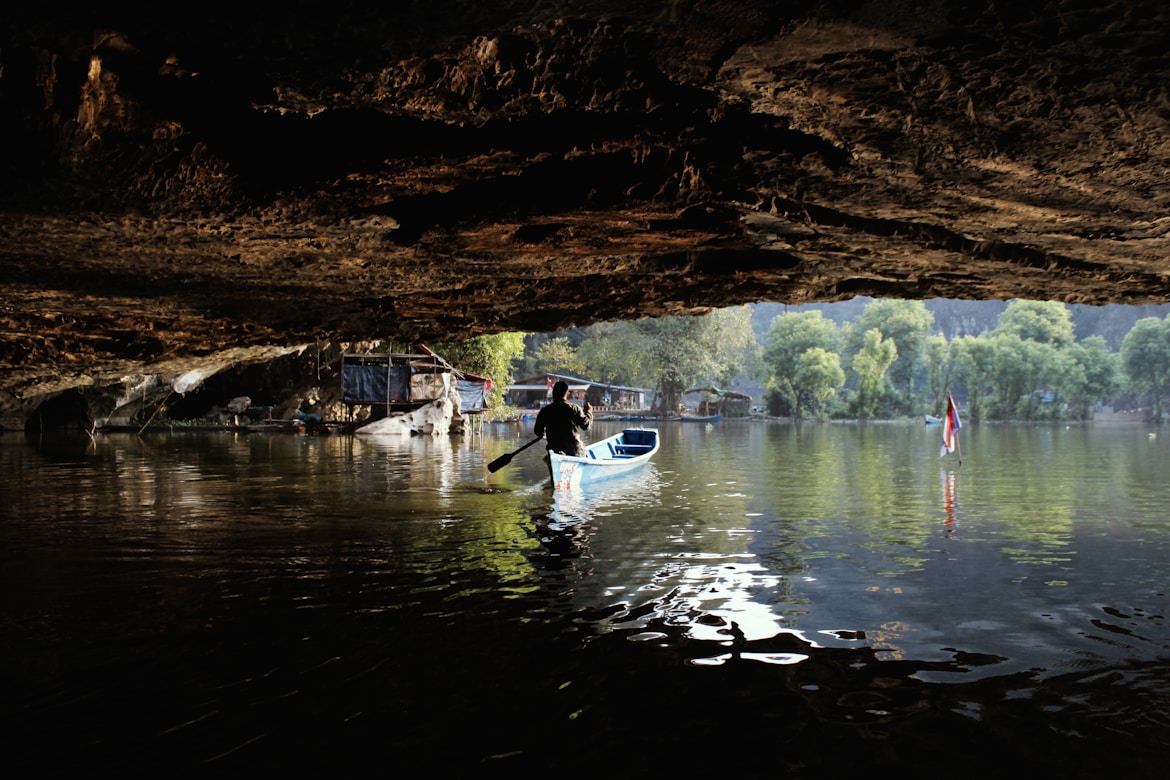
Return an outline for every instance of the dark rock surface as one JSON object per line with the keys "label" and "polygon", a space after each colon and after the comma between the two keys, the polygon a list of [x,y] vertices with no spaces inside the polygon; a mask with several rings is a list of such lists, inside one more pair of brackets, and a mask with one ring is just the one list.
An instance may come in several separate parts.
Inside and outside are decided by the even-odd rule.
{"label": "dark rock surface", "polygon": [[1159,0],[1120,2],[776,2],[456,1],[221,3],[65,7],[19,0],[6,7],[0,31],[0,413],[20,415],[50,392],[116,383],[131,375],[174,374],[270,356],[283,348],[336,339],[441,340],[505,330],[547,331],[607,319],[690,313],[743,302],[841,300],[852,296],[1051,299],[1084,303],[1170,302],[1167,249],[1170,154],[1170,8]]}

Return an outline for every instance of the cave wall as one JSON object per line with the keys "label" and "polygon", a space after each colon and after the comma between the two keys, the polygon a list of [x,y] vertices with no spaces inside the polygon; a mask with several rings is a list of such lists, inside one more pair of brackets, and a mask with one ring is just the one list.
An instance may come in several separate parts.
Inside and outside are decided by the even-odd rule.
{"label": "cave wall", "polygon": [[1159,2],[785,2],[464,2],[206,3],[186,11],[135,3],[73,8],[16,0],[0,24],[0,415],[23,420],[46,398],[79,388],[112,393],[136,376],[175,376],[329,340],[439,341],[505,330],[548,331],[605,320],[694,313],[750,301],[812,302],[876,297],[996,299],[1039,298],[1091,304],[1168,302],[1166,189],[1170,10]]}

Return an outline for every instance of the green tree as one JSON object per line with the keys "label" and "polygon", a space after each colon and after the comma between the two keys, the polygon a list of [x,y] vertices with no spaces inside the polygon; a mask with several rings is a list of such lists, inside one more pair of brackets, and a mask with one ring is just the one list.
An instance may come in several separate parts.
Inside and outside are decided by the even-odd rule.
{"label": "green tree", "polygon": [[995,351],[995,368],[991,377],[996,389],[995,402],[995,415],[1003,420],[1021,417],[1026,420],[1036,419],[1040,415],[1041,392],[1047,390],[1051,392],[1058,387],[1067,373],[1073,370],[1073,361],[1053,344],[1021,338],[1013,333],[1001,333],[991,338]]}
{"label": "green tree", "polygon": [[990,335],[957,339],[950,346],[956,379],[967,389],[968,415],[973,422],[992,417],[1002,419],[1023,419],[1058,418],[1068,414],[1084,419],[1094,401],[1112,396],[1118,389],[1116,356],[1109,352],[1104,340],[1098,337],[1087,338],[1084,343],[1061,346],[1059,338],[1044,342],[1022,337],[1009,329]]}
{"label": "green tree", "polygon": [[584,361],[578,354],[578,350],[574,349],[567,338],[561,337],[555,337],[541,345],[535,356],[538,371],[579,375],[584,372]]}
{"label": "green tree", "polygon": [[930,402],[929,407],[936,416],[940,416],[945,412],[944,405],[954,372],[954,361],[951,354],[950,346],[943,335],[935,335],[927,338],[924,359],[927,381],[927,388],[930,395]]}
{"label": "green tree", "polygon": [[1009,334],[1017,336],[1021,339],[1051,345],[1058,348],[1067,347],[1074,343],[1074,326],[1069,309],[1061,302],[1047,301],[1013,300],[999,317],[996,327],[992,335]]}
{"label": "green tree", "polygon": [[1067,388],[1067,399],[1071,414],[1078,419],[1090,418],[1092,404],[1115,396],[1121,389],[1119,356],[1110,350],[1104,337],[1099,335],[1092,335],[1068,348],[1069,355],[1081,369],[1079,376],[1075,376]]}
{"label": "green tree", "polygon": [[578,354],[586,366],[584,372],[590,378],[609,384],[641,387],[654,382],[654,377],[645,365],[642,356],[646,349],[644,334],[627,322],[603,322],[588,327],[585,331],[585,338],[578,349]]}
{"label": "green tree", "polygon": [[849,348],[854,355],[861,350],[869,330],[876,329],[887,339],[891,340],[896,348],[897,356],[889,371],[890,378],[896,386],[902,388],[903,394],[902,401],[905,412],[913,409],[913,380],[920,368],[927,340],[934,328],[934,317],[922,301],[879,299],[867,305],[856,322]]}
{"label": "green tree", "polygon": [[[665,410],[677,410],[683,390],[699,384],[730,384],[751,360],[752,351],[756,348],[748,306],[716,310],[703,316],[685,316],[612,323],[587,329],[587,337],[577,352],[585,359],[586,372],[596,376],[613,377],[613,383],[654,387],[660,407]],[[593,343],[601,340],[611,342],[606,344]]]}
{"label": "green tree", "polygon": [[1062,416],[1065,401],[1075,396],[1081,399],[1085,414],[1088,404],[1083,402],[1087,381],[1086,368],[1079,358],[1089,359],[1085,351],[1074,349],[1075,329],[1070,310],[1061,302],[1017,300],[1010,302],[998,319],[997,326],[991,335],[998,355],[995,379],[997,389],[996,412],[1002,418],[1022,417],[1028,419]]}
{"label": "green tree", "polygon": [[1009,419],[1014,416],[1021,398],[1026,388],[1032,386],[1032,372],[1026,361],[1024,353],[1026,342],[1015,334],[1000,334],[990,338],[995,350],[995,367],[991,376],[995,392],[992,413],[994,417],[1001,419]]}
{"label": "green tree", "polygon": [[786,313],[776,316],[771,322],[763,351],[763,360],[766,371],[770,374],[769,383],[781,396],[793,411],[795,417],[800,417],[803,401],[802,394],[805,390],[797,375],[801,357],[807,351],[818,348],[831,353],[837,353],[839,345],[837,325],[831,320],[826,319],[819,310]]}
{"label": "green tree", "polygon": [[978,422],[985,419],[992,392],[992,381],[996,366],[996,347],[989,337],[964,336],[951,342],[952,358],[955,364],[955,378],[966,387],[968,415],[972,422]]}
{"label": "green tree", "polygon": [[855,401],[857,415],[863,419],[873,414],[873,407],[879,395],[881,385],[888,371],[897,358],[897,348],[892,340],[884,339],[882,334],[877,328],[870,328],[864,335],[861,347],[853,359],[852,367],[858,376],[858,388]]}
{"label": "green tree", "polygon": [[488,406],[494,408],[502,408],[504,391],[513,378],[512,373],[513,365],[521,359],[524,353],[524,334],[516,331],[475,337],[465,341],[435,344],[434,351],[460,370],[486,377],[492,381],[492,387],[488,393]]}
{"label": "green tree", "polygon": [[1147,317],[1137,321],[1124,338],[1121,349],[1120,358],[1126,376],[1132,388],[1138,392],[1151,391],[1153,403],[1151,415],[1152,419],[1160,422],[1162,418],[1162,391],[1170,376],[1170,319],[1159,319],[1155,317]]}
{"label": "green tree", "polygon": [[794,382],[810,400],[810,405],[819,420],[823,415],[825,403],[845,381],[845,374],[840,365],[840,358],[838,354],[819,347],[814,347],[804,351],[798,358],[794,378]]}
{"label": "green tree", "polygon": [[761,358],[761,351],[751,326],[751,310],[746,305],[715,310],[706,316],[704,339],[718,352],[718,358],[712,361],[707,378],[712,379],[716,385],[725,388],[730,386],[741,376],[758,374]]}
{"label": "green tree", "polygon": [[[1073,344],[1063,348],[1056,348],[1049,345],[1040,345],[1045,349],[1051,350],[1051,355],[1042,380],[1050,395],[1038,415],[1055,419],[1063,419],[1072,412],[1069,401],[1074,393],[1085,387],[1086,381],[1085,365],[1078,361],[1075,349],[1077,345]],[[1038,396],[1034,391],[1033,396]]]}

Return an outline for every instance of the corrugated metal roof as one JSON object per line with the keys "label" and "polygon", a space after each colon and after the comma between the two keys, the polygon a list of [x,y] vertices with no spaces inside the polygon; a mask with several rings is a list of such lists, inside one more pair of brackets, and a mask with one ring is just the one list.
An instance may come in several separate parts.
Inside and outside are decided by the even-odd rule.
{"label": "corrugated metal roof", "polygon": [[[520,390],[526,390],[533,391],[540,390],[544,391],[549,389],[548,384],[517,384],[507,386],[507,391]],[[589,389],[591,385],[587,384],[583,384],[577,385],[573,384],[569,384],[567,388],[571,391],[583,391]]]}

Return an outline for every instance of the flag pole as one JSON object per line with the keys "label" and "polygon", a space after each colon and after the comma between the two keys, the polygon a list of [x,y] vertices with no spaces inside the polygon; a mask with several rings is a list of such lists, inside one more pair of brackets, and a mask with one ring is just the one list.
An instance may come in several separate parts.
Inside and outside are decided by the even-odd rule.
{"label": "flag pole", "polygon": [[[954,403],[952,395],[948,391],[946,408],[943,424],[943,448],[940,454],[944,456],[947,452],[954,451],[958,459],[958,466],[962,465],[961,447],[958,432],[961,425],[958,418],[957,408]],[[953,451],[950,447],[953,442]]]}
{"label": "flag pole", "polygon": [[[962,463],[961,444],[957,426],[954,431],[955,445],[958,462],[958,466],[961,467]],[[953,405],[953,397],[948,392],[948,397],[949,403]],[[956,419],[957,417],[957,407],[953,407],[955,408]]]}

